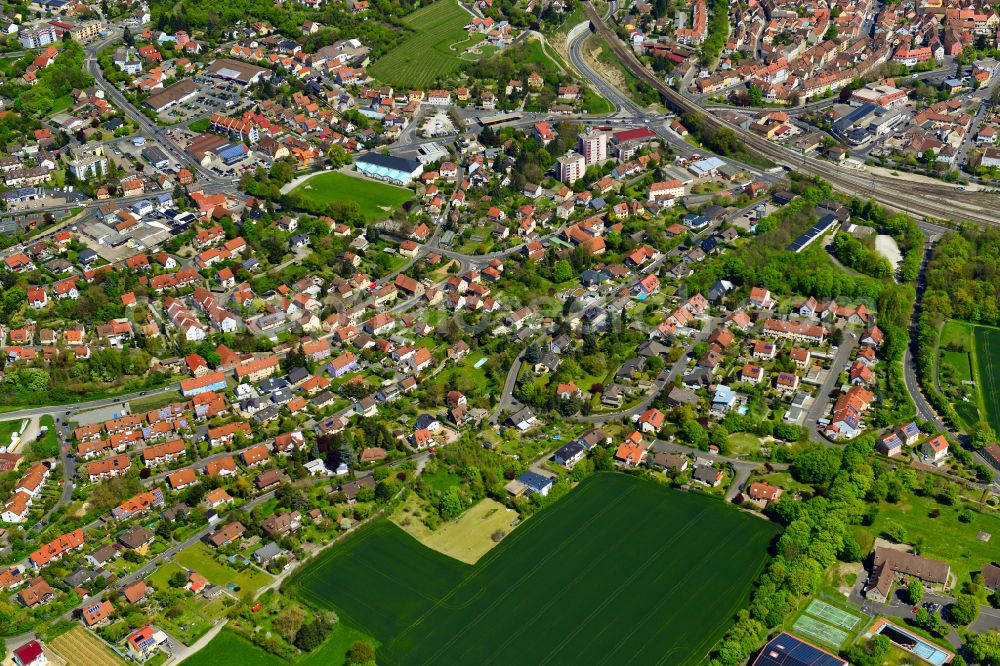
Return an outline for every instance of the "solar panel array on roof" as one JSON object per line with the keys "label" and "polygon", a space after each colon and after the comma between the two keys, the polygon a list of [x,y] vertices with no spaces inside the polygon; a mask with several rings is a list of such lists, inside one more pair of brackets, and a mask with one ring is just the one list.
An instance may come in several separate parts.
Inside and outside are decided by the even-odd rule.
{"label": "solar panel array on roof", "polygon": [[829,231],[837,222],[837,218],[833,214],[828,214],[789,245],[786,249],[797,253],[801,251],[815,240]]}
{"label": "solar panel array on roof", "polygon": [[804,641],[786,633],[781,633],[768,643],[754,662],[752,666],[849,666],[847,662]]}

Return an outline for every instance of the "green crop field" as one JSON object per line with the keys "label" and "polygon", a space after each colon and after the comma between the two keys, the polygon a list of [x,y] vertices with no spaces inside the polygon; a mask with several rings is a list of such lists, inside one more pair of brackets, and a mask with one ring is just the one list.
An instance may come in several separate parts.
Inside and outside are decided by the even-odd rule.
{"label": "green crop field", "polygon": [[599,474],[525,523],[471,567],[426,548],[388,520],[379,521],[316,558],[293,575],[284,588],[312,605],[336,611],[343,620],[379,639],[378,664],[557,663],[655,663],[676,665],[700,663],[748,596],[750,587],[767,560],[766,548],[778,531],[774,526],[710,498],[677,492],[644,480],[620,474]]}
{"label": "green crop field", "polygon": [[360,206],[361,212],[368,220],[384,219],[413,196],[413,192],[408,189],[385,184],[358,176],[352,176],[334,171],[317,174],[300,185],[292,191],[321,204],[337,201],[354,201]]}
{"label": "green crop field", "polygon": [[[464,28],[473,18],[453,0],[438,0],[406,17],[403,21],[414,32],[367,69],[373,77],[385,83],[406,88],[421,88],[429,86],[436,80],[447,76],[459,70],[464,65],[460,56],[464,47],[457,45],[468,38]],[[456,50],[449,49],[456,44]]]}
{"label": "green crop field", "polygon": [[1000,431],[1000,329],[982,326],[974,326],[975,354],[978,386],[986,419],[995,431]]}

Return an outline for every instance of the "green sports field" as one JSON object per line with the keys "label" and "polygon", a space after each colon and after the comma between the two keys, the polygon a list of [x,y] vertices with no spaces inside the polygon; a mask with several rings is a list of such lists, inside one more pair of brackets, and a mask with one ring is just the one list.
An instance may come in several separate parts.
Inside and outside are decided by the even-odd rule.
{"label": "green sports field", "polygon": [[437,79],[446,77],[460,69],[465,62],[459,57],[464,47],[457,46],[455,51],[448,48],[468,39],[464,28],[473,17],[460,7],[455,0],[438,0],[407,16],[403,21],[413,32],[393,49],[369,67],[368,71],[372,77],[390,85],[408,88],[421,88],[429,86]]}
{"label": "green sports field", "polygon": [[321,204],[325,204],[337,201],[354,201],[360,206],[361,212],[369,221],[386,218],[396,209],[413,197],[412,190],[382,183],[357,176],[353,176],[334,171],[330,171],[317,174],[296,187],[293,192]]}
{"label": "green sports field", "polygon": [[766,548],[778,531],[773,525],[710,498],[678,492],[635,477],[606,473],[594,476],[557,503],[533,517],[471,567],[426,548],[388,520],[379,521],[314,559],[290,578],[284,589],[312,604],[337,611],[342,619],[379,639],[378,664],[474,664],[633,663],[682,665],[700,663],[748,596],[751,585],[767,560]]}

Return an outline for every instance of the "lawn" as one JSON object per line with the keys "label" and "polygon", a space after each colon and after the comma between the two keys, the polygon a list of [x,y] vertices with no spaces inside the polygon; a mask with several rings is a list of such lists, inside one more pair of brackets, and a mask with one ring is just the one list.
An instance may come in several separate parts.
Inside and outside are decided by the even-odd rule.
{"label": "lawn", "polygon": [[268,574],[251,566],[242,571],[236,569],[228,565],[221,564],[214,559],[214,552],[206,544],[199,542],[178,553],[173,559],[177,564],[200,573],[215,585],[224,586],[231,583],[239,587],[241,594],[248,591],[255,591],[272,581],[272,577]]}
{"label": "lawn", "polygon": [[102,640],[82,627],[78,626],[61,635],[49,643],[50,647],[69,664],[84,666],[116,666],[126,663],[115,654]]}
{"label": "lawn", "polygon": [[322,205],[336,201],[354,201],[360,206],[361,212],[367,219],[374,220],[387,217],[413,196],[413,192],[407,189],[381,183],[372,180],[333,171],[316,174],[292,191]]}
{"label": "lawn", "polygon": [[422,478],[429,488],[438,492],[443,492],[450,487],[459,485],[461,478],[457,473],[448,470],[443,467],[432,474],[424,474]]}
{"label": "lawn", "polygon": [[467,34],[463,27],[471,21],[471,15],[460,7],[454,0],[438,0],[405,17],[403,21],[413,32],[389,52],[369,67],[368,71],[375,78],[385,83],[404,88],[425,88],[461,69],[465,65],[460,57],[462,46],[453,51],[449,47],[467,39]]}
{"label": "lawn", "polygon": [[614,107],[612,103],[588,87],[583,89],[582,110],[588,114],[610,114],[614,112]]}
{"label": "lawn", "polygon": [[439,373],[429,381],[430,384],[443,386],[450,390],[454,389],[462,392],[468,396],[481,396],[489,394],[493,389],[486,374],[486,362],[476,368],[477,363],[486,356],[482,353],[474,352],[455,363],[450,363]]}
{"label": "lawn", "polygon": [[974,356],[979,391],[986,418],[995,431],[1000,431],[1000,329],[982,326],[974,326],[975,349]]}
{"label": "lawn", "polygon": [[146,412],[164,407],[168,405],[179,401],[179,397],[177,393],[173,392],[167,392],[150,395],[135,399],[129,401],[129,409],[133,414]]}
{"label": "lawn", "polygon": [[153,619],[154,623],[186,645],[191,645],[204,635],[211,629],[213,620],[224,615],[225,609],[224,601],[221,597],[207,602],[203,599],[193,597],[185,606],[183,613],[174,618],[168,618],[162,613],[157,614]]}
{"label": "lawn", "polygon": [[59,442],[58,431],[53,417],[49,415],[43,415],[39,421],[40,427],[45,427],[47,430],[44,436],[33,444],[34,451],[43,457],[56,457],[59,453]]}
{"label": "lawn", "polygon": [[27,424],[27,419],[15,419],[0,422],[0,446],[9,447],[11,444],[12,439],[11,439],[14,432],[23,433],[23,429],[22,426]]}
{"label": "lawn", "polygon": [[149,580],[157,589],[169,589],[169,579],[176,573],[184,570],[179,566],[171,562],[167,562],[159,567],[150,575]]}
{"label": "lawn", "polygon": [[[236,633],[224,628],[217,636],[202,649],[183,662],[188,666],[280,666],[288,663],[246,640]],[[365,641],[377,646],[377,641],[362,632],[338,623],[321,646],[316,650],[303,656],[294,663],[306,666],[340,666],[345,663],[346,654],[354,641]]]}
{"label": "lawn", "polygon": [[941,387],[949,397],[956,412],[970,429],[982,418],[983,408],[982,403],[988,389],[984,385],[969,387],[959,383],[977,379],[977,374],[981,374],[982,368],[977,366],[978,337],[976,333],[980,328],[966,322],[955,320],[948,320],[942,328],[939,344],[938,370]]}
{"label": "lawn", "polygon": [[940,362],[945,365],[954,369],[959,381],[968,381],[972,379],[971,363],[969,354],[965,352],[953,351],[942,351]]}
{"label": "lawn", "polygon": [[207,132],[211,125],[211,121],[207,118],[203,118],[198,120],[191,123],[188,127],[189,130],[196,133],[200,133]]}
{"label": "lawn", "polygon": [[331,632],[320,648],[302,657],[296,664],[307,666],[340,666],[345,663],[347,652],[355,641],[363,641],[378,647],[378,642],[363,632],[346,626],[342,623],[338,623]]}
{"label": "lawn", "polygon": [[[767,560],[766,548],[778,531],[773,525],[740,512],[717,500],[667,489],[652,482],[620,474],[598,474],[557,503],[537,514],[471,567],[429,549],[387,520],[378,521],[310,562],[290,578],[286,589],[318,607],[335,609],[342,619],[381,640],[377,661],[383,665],[411,663],[593,663],[593,655],[604,655],[604,663],[699,664],[746,600],[752,584]],[[639,511],[624,513],[623,507],[642,507]]]}
{"label": "lawn", "polygon": [[191,666],[281,666],[287,663],[278,657],[267,652],[251,643],[232,631],[223,629],[203,648],[182,663]]}
{"label": "lawn", "polygon": [[499,530],[508,535],[513,529],[511,523],[518,517],[517,513],[492,499],[484,499],[465,511],[455,520],[443,523],[433,532],[419,519],[422,514],[419,498],[412,492],[404,505],[389,519],[426,546],[467,564],[474,564],[497,544],[490,537]]}
{"label": "lawn", "polygon": [[757,436],[751,433],[743,432],[731,433],[727,438],[733,454],[752,455],[758,455],[763,444],[762,440]]}
{"label": "lawn", "polygon": [[55,99],[50,112],[53,113],[58,113],[69,109],[73,104],[73,97],[68,93]]}
{"label": "lawn", "polygon": [[[950,563],[959,583],[969,580],[970,573],[979,571],[984,563],[996,559],[997,548],[996,541],[1000,536],[1000,517],[995,513],[984,513],[974,512],[971,523],[959,523],[958,516],[963,510],[962,506],[946,506],[938,504],[934,498],[915,495],[898,504],[883,504],[873,525],[873,530],[878,536],[891,521],[905,528],[905,542],[911,544],[921,544],[920,554]],[[979,530],[992,534],[991,542],[982,542],[976,538]],[[930,512],[935,509],[941,510],[938,518],[930,518]]]}

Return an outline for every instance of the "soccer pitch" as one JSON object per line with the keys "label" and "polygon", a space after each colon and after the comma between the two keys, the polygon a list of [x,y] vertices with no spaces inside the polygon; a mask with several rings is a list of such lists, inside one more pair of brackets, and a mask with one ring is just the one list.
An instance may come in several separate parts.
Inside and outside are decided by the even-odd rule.
{"label": "soccer pitch", "polygon": [[700,663],[748,597],[750,587],[767,560],[766,548],[777,532],[775,526],[737,511],[718,500],[676,492],[647,481],[620,474],[598,474],[556,504],[533,517],[471,567],[424,547],[392,523],[382,520],[316,558],[291,578],[286,588],[316,606],[336,610],[350,625],[358,627],[380,640],[379,664],[638,663],[679,665]]}

